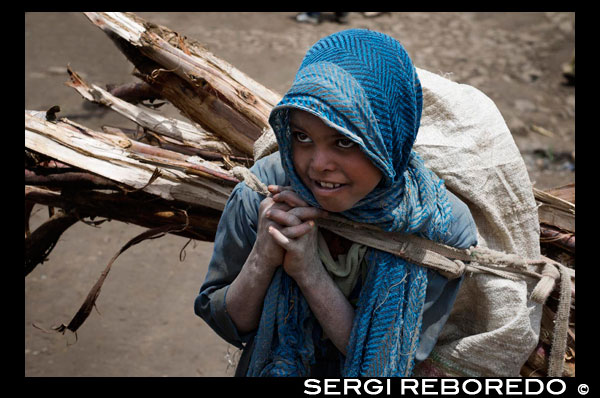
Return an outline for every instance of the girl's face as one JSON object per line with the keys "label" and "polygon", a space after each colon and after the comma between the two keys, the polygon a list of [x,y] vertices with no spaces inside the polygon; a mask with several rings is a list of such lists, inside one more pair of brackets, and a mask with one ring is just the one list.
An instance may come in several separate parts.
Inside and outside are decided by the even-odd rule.
{"label": "girl's face", "polygon": [[296,172],[303,182],[312,192],[315,198],[324,209],[331,212],[341,212],[351,208],[374,189],[382,178],[382,173],[361,150],[359,146],[334,129],[323,123],[321,119],[310,113],[292,108],[289,121],[291,132],[293,162]]}

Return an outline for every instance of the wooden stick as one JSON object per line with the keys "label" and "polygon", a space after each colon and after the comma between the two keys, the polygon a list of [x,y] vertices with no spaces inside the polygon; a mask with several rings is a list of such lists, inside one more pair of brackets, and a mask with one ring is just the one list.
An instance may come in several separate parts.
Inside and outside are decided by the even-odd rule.
{"label": "wooden stick", "polygon": [[161,98],[159,93],[150,85],[144,82],[140,82],[136,83],[132,83],[119,85],[109,84],[106,85],[107,91],[112,95],[127,102],[134,104],[140,103],[146,100],[153,101]]}
{"label": "wooden stick", "polygon": [[58,122],[52,123],[33,116],[26,111],[25,144],[27,148],[44,154],[60,161],[114,181],[134,189],[140,189],[168,200],[179,200],[194,205],[204,206],[222,210],[232,188],[204,178],[192,178],[183,171],[171,168],[165,163],[161,174],[153,184],[147,185],[157,168],[132,158],[131,153],[126,150],[129,141],[122,139],[111,145],[109,141],[115,138],[105,134],[106,142],[99,139],[102,133],[85,130],[73,123]]}
{"label": "wooden stick", "polygon": [[96,25],[109,34],[117,35],[134,45],[141,48],[145,54],[166,69],[173,70],[185,80],[193,83],[202,78],[218,90],[222,96],[227,97],[230,103],[239,103],[239,108],[250,120],[261,114],[256,120],[260,123],[267,118],[271,109],[280,99],[281,95],[260,84],[232,65],[212,54],[199,42],[180,35],[167,27],[148,22],[137,15],[132,13],[89,13],[83,13]]}
{"label": "wooden stick", "polygon": [[42,186],[56,188],[85,189],[119,189],[119,186],[112,181],[108,179],[90,174],[85,172],[67,172],[52,174],[39,174],[33,171],[25,169],[25,185]]}
{"label": "wooden stick", "polygon": [[115,192],[111,193],[87,190],[68,191],[62,194],[39,187],[25,186],[25,201],[53,207],[74,209],[81,217],[100,217],[130,223],[149,228],[158,227],[164,225],[188,225],[187,229],[173,233],[179,236],[206,241],[214,241],[214,237],[221,214],[220,211],[200,206],[190,207],[185,204],[163,200],[141,192],[131,193]]}
{"label": "wooden stick", "polygon": [[575,184],[571,183],[563,186],[547,190],[545,192],[555,197],[563,200],[570,203],[575,204]]}
{"label": "wooden stick", "polygon": [[163,98],[168,100],[186,116],[247,154],[252,155],[254,142],[268,126],[268,115],[280,96],[256,82],[232,66],[212,55],[198,43],[181,37],[175,32],[165,27],[151,24],[132,14],[124,13],[85,13],[88,18],[107,33],[117,44],[120,49],[139,71],[138,75],[155,88]]}
{"label": "wooden stick", "polygon": [[572,188],[572,194],[568,194],[565,192],[560,192],[561,197],[552,194],[548,192],[533,188],[534,196],[539,205],[538,211],[540,222],[560,228],[571,232],[575,232],[575,204],[563,199],[562,197],[570,197],[574,198],[574,185]]}
{"label": "wooden stick", "polygon": [[575,253],[575,234],[571,233],[566,233],[557,228],[544,224],[540,224],[540,242],[544,243],[546,242],[551,243],[572,253]]}
{"label": "wooden stick", "polygon": [[[199,156],[210,161],[220,161],[227,159],[248,167],[254,163],[255,160],[245,155],[237,156],[233,155],[229,156],[215,151],[201,149],[187,145],[182,142],[170,137],[159,135],[154,135],[151,130],[145,130],[142,132],[156,139],[151,144],[169,151],[176,152],[189,156]],[[102,126],[102,131],[109,134],[116,135],[132,140],[139,135],[139,130],[109,126]]]}
{"label": "wooden stick", "polygon": [[87,84],[78,74],[69,67],[67,68],[71,81],[65,84],[75,89],[86,100],[106,106],[110,108],[141,126],[162,135],[176,139],[180,141],[185,145],[202,150],[211,150],[226,155],[241,155],[241,153],[230,146],[226,143],[219,140],[215,135],[204,130],[187,122],[165,117],[155,112],[135,106],[112,95],[98,86]]}
{"label": "wooden stick", "polygon": [[143,65],[136,65],[140,72],[137,76],[154,86],[161,94],[165,98],[177,108],[189,119],[197,123],[205,129],[218,135],[221,139],[245,154],[252,156],[254,143],[262,133],[262,128],[251,122],[213,94],[201,88],[193,88],[176,75],[166,72],[154,74],[155,69],[149,69]]}
{"label": "wooden stick", "polygon": [[224,70],[215,67],[207,62],[203,62],[201,58],[189,55],[170,44],[157,34],[151,31],[147,31],[142,34],[141,40],[145,44],[142,48],[142,52],[168,70],[172,70],[179,76],[195,86],[200,86],[206,90],[208,87],[227,103],[258,126],[264,128],[268,126],[268,117],[274,105],[268,103],[234,80]]}

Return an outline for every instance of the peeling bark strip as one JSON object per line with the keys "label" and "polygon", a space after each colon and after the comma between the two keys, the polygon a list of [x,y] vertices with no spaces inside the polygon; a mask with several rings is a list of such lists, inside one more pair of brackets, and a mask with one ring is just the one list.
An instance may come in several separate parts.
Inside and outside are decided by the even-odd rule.
{"label": "peeling bark strip", "polygon": [[25,238],[25,277],[39,264],[43,263],[54,247],[64,231],[78,221],[78,217],[73,213],[67,213],[60,211],[55,214],[47,221],[35,230],[30,236]]}
{"label": "peeling bark strip", "polygon": [[97,281],[88,294],[84,302],[67,326],[62,324],[54,330],[64,334],[65,330],[69,330],[75,333],[78,329],[86,320],[95,304],[96,300],[100,293],[101,288],[114,262],[118,257],[122,253],[132,246],[148,239],[154,239],[162,237],[167,233],[186,228],[186,225],[172,226],[174,225],[166,225],[160,227],[154,228],[146,231],[132,239],[127,243],[114,255]]}
{"label": "peeling bark strip", "polygon": [[28,202],[26,199],[25,203],[24,222],[25,235],[25,239],[28,239],[31,235],[29,222],[33,208],[36,204],[33,202]]}
{"label": "peeling bark strip", "polygon": [[[139,139],[140,142],[147,141],[149,145],[169,151],[189,156],[198,156],[210,161],[222,161],[226,159],[248,167],[254,163],[254,160],[245,155],[237,156],[231,156],[221,153],[209,150],[199,149],[177,140],[169,137],[158,135],[151,131],[146,129],[142,131],[143,137]],[[135,137],[140,136],[140,129],[136,130],[125,128],[120,128],[108,126],[102,126],[102,131],[108,134],[117,135],[130,140],[135,140]]]}
{"label": "peeling bark strip", "polygon": [[216,57],[196,42],[181,36],[168,28],[149,23],[131,13],[84,13],[90,20],[108,34],[113,40],[117,40],[121,50],[141,73],[143,78],[164,98],[168,100],[181,110],[183,114],[219,136],[232,145],[252,156],[253,142],[261,135],[263,128],[269,128],[268,117],[271,109],[282,97],[255,81],[231,65]]}

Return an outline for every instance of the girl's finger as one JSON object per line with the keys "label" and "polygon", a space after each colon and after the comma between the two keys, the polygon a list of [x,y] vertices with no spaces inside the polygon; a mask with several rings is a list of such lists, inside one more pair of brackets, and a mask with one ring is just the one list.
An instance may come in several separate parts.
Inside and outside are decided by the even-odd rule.
{"label": "girl's finger", "polygon": [[285,203],[282,203],[274,202],[272,206],[271,205],[271,209],[276,209],[284,211],[287,211],[293,208]]}
{"label": "girl's finger", "polygon": [[299,225],[306,221],[324,217],[326,216],[326,211],[312,207],[298,207],[289,209],[272,207],[265,213],[267,218],[279,224],[289,227]]}
{"label": "girl's finger", "polygon": [[268,231],[268,232],[275,241],[278,244],[284,248],[288,249],[287,248],[290,243],[290,240],[283,234],[278,230],[272,226],[269,226]]}
{"label": "girl's finger", "polygon": [[273,200],[279,203],[283,202],[293,207],[306,207],[311,206],[307,202],[302,199],[298,194],[291,190],[283,190],[278,193],[273,195]]}
{"label": "girl's finger", "polygon": [[315,223],[312,219],[301,224],[294,226],[284,228],[279,231],[278,232],[290,239],[295,239],[300,237],[311,231],[315,227]]}
{"label": "girl's finger", "polygon": [[284,226],[295,226],[301,224],[303,220],[299,219],[296,215],[290,212],[275,208],[270,208],[265,214],[267,218],[275,222]]}
{"label": "girl's finger", "polygon": [[287,211],[291,209],[291,207],[285,203],[278,203],[274,201],[271,197],[267,197],[262,201],[261,201],[259,209],[259,217],[262,217],[263,214],[271,209],[276,209],[284,211]]}
{"label": "girl's finger", "polygon": [[285,190],[290,190],[292,189],[291,186],[270,185],[269,185],[268,184],[267,188],[272,195],[273,193],[273,195],[281,192]]}
{"label": "girl's finger", "polygon": [[295,216],[302,221],[306,221],[311,219],[322,218],[326,218],[328,214],[326,211],[313,207],[294,207],[287,212]]}

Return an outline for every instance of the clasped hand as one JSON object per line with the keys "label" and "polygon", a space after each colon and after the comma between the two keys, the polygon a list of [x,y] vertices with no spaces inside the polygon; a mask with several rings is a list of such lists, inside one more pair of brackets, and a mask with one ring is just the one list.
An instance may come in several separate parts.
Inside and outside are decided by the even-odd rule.
{"label": "clasped hand", "polygon": [[283,264],[285,272],[297,281],[311,275],[315,275],[316,267],[322,267],[317,250],[317,227],[314,219],[327,217],[327,212],[311,206],[302,199],[289,187],[271,185],[267,187],[272,195],[264,199],[261,203],[259,210],[259,222],[257,240],[263,260],[268,262],[273,268]]}

